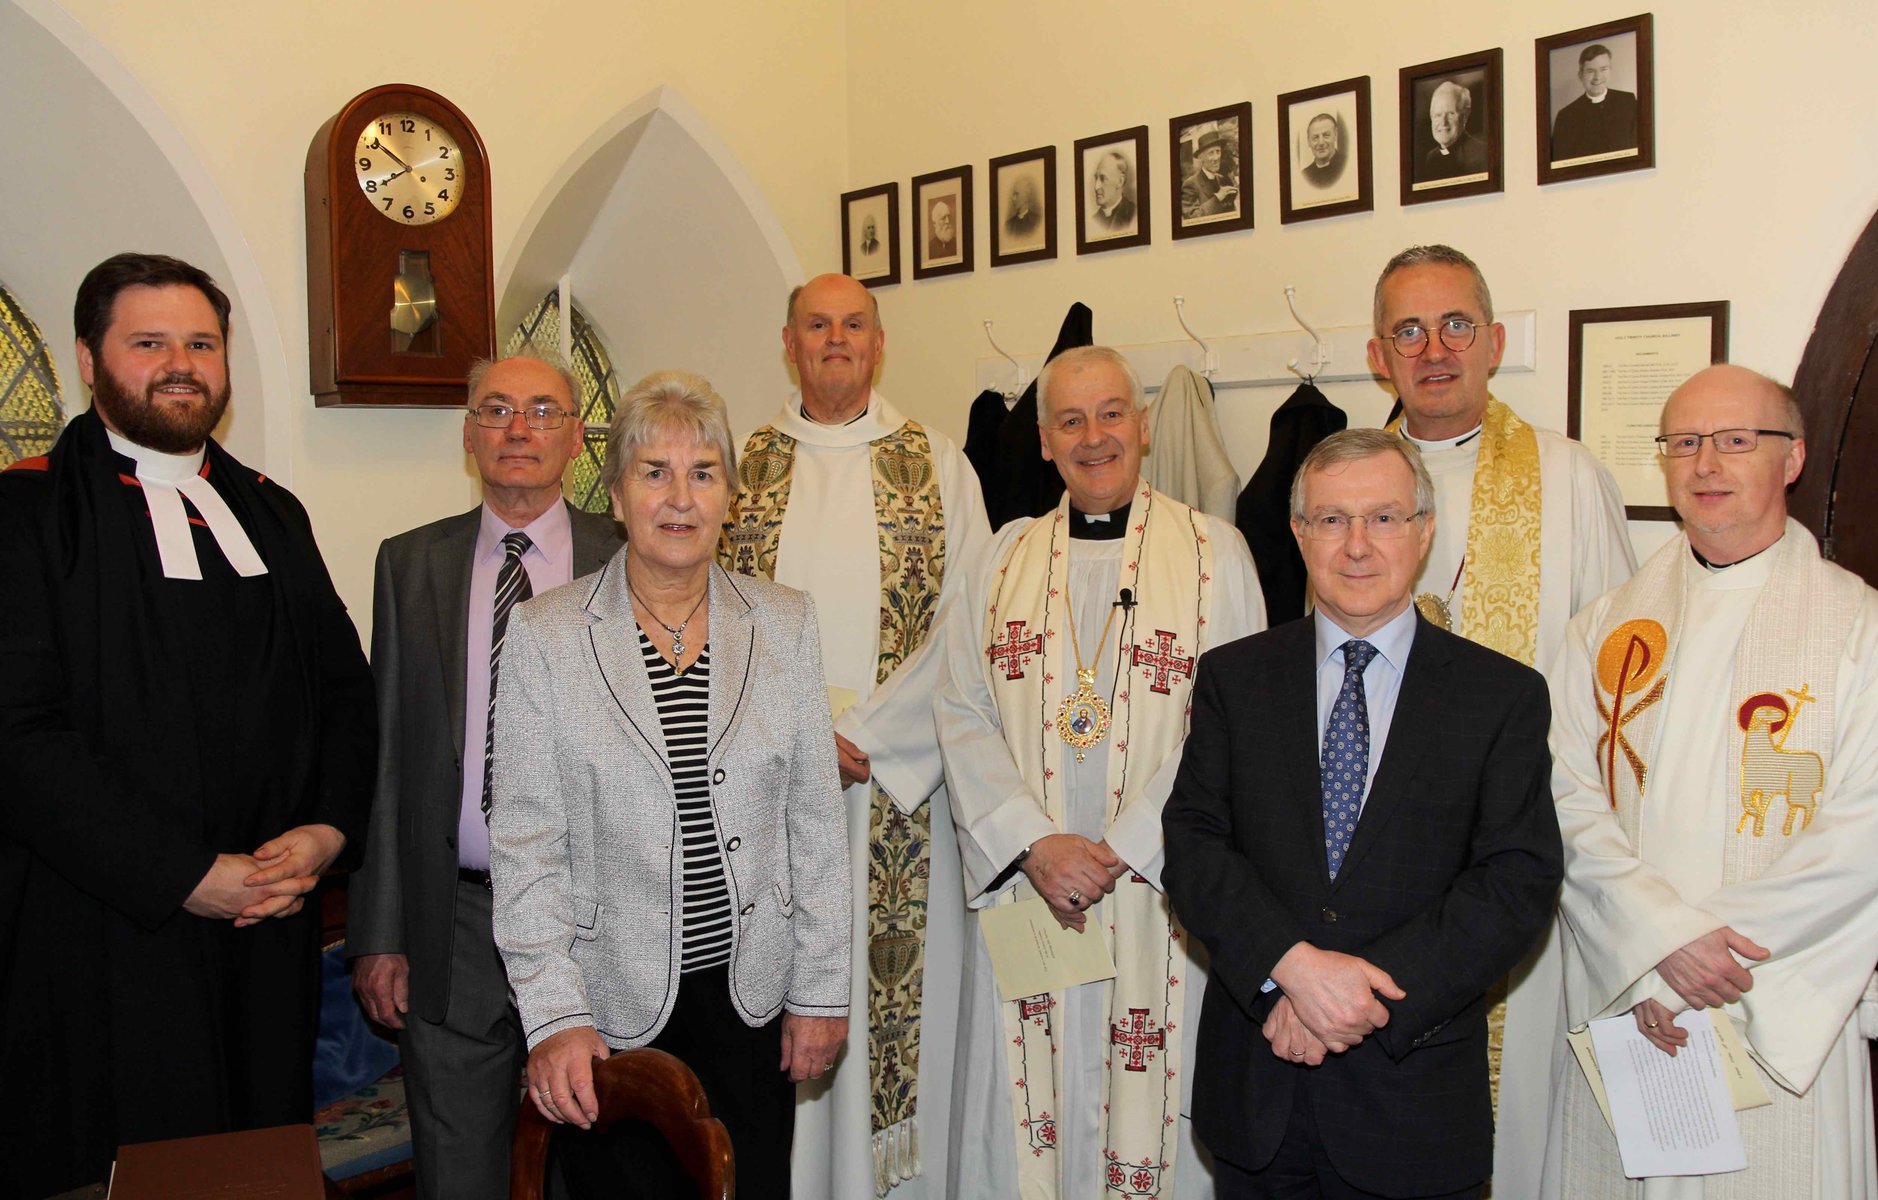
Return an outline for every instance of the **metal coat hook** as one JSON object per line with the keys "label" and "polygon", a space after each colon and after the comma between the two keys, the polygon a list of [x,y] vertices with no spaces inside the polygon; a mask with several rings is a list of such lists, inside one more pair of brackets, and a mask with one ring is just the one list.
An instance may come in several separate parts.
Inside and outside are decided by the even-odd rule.
{"label": "metal coat hook", "polygon": [[1173,301],[1180,325],[1187,334],[1203,350],[1202,369],[1201,373],[1210,380],[1219,371],[1219,361],[1217,353],[1193,331],[1184,314],[1184,296],[1175,294]]}
{"label": "metal coat hook", "polygon": [[1295,303],[1296,285],[1287,285],[1284,290],[1286,302],[1295,321],[1313,340],[1314,348],[1312,365],[1307,369],[1300,368],[1300,359],[1294,358],[1287,363],[1287,368],[1308,382],[1312,382],[1331,361],[1332,348],[1301,315]]}
{"label": "metal coat hook", "polygon": [[999,345],[993,335],[993,320],[985,319],[983,325],[986,337],[995,352],[1011,363],[1015,372],[1015,385],[1001,392],[1007,401],[1015,400],[1020,396],[1026,383],[1022,366],[1017,359]]}

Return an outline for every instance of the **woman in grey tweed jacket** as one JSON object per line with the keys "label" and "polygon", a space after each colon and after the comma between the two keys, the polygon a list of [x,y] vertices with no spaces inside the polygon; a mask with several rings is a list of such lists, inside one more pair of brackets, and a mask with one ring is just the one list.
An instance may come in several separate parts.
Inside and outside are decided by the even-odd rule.
{"label": "woman in grey tweed jacket", "polygon": [[[734,1143],[741,1196],[786,1194],[795,1082],[830,1070],[848,1023],[851,915],[845,818],[812,600],[791,588],[723,572],[713,557],[729,502],[734,459],[723,401],[695,374],[662,371],[638,383],[617,407],[603,479],[629,539],[603,570],[516,607],[507,627],[499,676],[490,834],[496,933],[530,1048],[528,1094],[547,1118],[588,1129],[595,1117],[591,1063],[615,1050],[651,1045],[673,1052],[696,1071]],[[596,1149],[594,1134],[560,1139],[571,1186],[598,1160],[631,1162],[636,1195],[654,1194],[645,1165],[663,1151],[629,1132]]]}

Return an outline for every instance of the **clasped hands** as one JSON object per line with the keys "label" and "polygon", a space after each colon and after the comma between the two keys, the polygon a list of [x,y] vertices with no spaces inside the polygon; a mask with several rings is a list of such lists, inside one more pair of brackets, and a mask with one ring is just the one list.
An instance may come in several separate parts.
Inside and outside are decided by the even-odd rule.
{"label": "clasped hands", "polygon": [[1346,1051],[1389,1022],[1389,1012],[1378,997],[1399,1001],[1407,996],[1386,972],[1360,957],[1320,949],[1299,941],[1274,966],[1271,979],[1284,991],[1261,1029],[1277,1058],[1312,1066],[1322,1064],[1327,1054]]}
{"label": "clasped hands", "polygon": [[310,824],[292,828],[262,844],[250,854],[221,853],[184,902],[185,910],[196,916],[233,921],[238,928],[257,924],[265,919],[291,916],[299,911],[320,877],[344,848],[346,836],[329,824]]}
{"label": "clasped hands", "polygon": [[1081,932],[1086,924],[1086,910],[1104,895],[1112,891],[1118,878],[1130,869],[1105,840],[1096,842],[1074,834],[1047,835],[1032,844],[1021,868],[1036,891],[1046,901],[1061,927]]}
{"label": "clasped hands", "polygon": [[[1750,970],[1736,959],[1735,954],[1758,963],[1769,958],[1771,951],[1725,925],[1694,940],[1669,955],[1656,966],[1659,975],[1691,1009],[1699,1010],[1735,1002],[1753,986]],[[1687,1041],[1688,1033],[1674,1024],[1675,1012],[1655,999],[1645,999],[1631,1010],[1642,1035],[1672,1058]]]}

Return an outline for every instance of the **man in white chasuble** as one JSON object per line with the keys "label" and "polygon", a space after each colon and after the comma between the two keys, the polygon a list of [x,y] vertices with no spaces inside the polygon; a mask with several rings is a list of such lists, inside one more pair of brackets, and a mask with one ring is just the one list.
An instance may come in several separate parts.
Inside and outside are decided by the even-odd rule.
{"label": "man in white chasuble", "polygon": [[1204,650],[1263,628],[1263,601],[1252,560],[1236,529],[1142,485],[1139,466],[1148,442],[1139,380],[1122,355],[1100,346],[1066,350],[1038,378],[1041,449],[1065,479],[1066,494],[1053,513],[1004,526],[987,556],[965,565],[966,590],[946,609],[940,641],[945,661],[936,714],[970,907],[978,909],[1039,899],[1065,928],[1108,943],[1117,977],[1002,1002],[983,936],[976,929],[967,958],[953,1109],[951,1172],[956,1195],[978,1197],[1211,1196],[1212,1175],[1186,1115],[1191,1089],[1187,1057],[1205,982],[1161,885],[1161,811],[1181,759],[1195,665]]}
{"label": "man in white chasuble", "polygon": [[939,665],[935,654],[919,654],[941,604],[958,586],[959,566],[982,556],[990,539],[980,486],[969,463],[948,438],[902,415],[872,385],[886,339],[873,295],[849,276],[821,275],[791,293],[781,339],[801,385],[771,420],[749,436],[739,461],[739,486],[719,550],[726,568],[807,590],[816,600],[826,677],[835,704],[842,778],[847,789],[856,946],[866,946],[866,970],[854,971],[848,1044],[829,1077],[800,1085],[792,1167],[795,1195],[836,1200],[947,1195],[944,1152],[964,920],[957,850],[945,801],[930,699]]}
{"label": "man in white chasuble", "polygon": [[1723,365],[1699,372],[1670,396],[1656,441],[1683,529],[1630,579],[1575,617],[1551,672],[1555,798],[1565,845],[1563,973],[1570,1026],[1624,1013],[1666,1055],[1688,1044],[1677,1013],[1718,1008],[1741,1036],[1772,1105],[1737,1112],[1749,1167],[1722,1175],[1626,1180],[1615,1141],[1580,1071],[1565,1068],[1547,1156],[1563,1170],[1554,1194],[1571,1200],[1813,1197],[1852,1200],[1877,1196],[1867,1044],[1858,1016],[1878,959],[1878,603],[1878,591],[1821,557],[1811,533],[1787,516],[1786,494],[1807,457],[1801,414],[1785,388],[1746,369]]}
{"label": "man in white chasuble", "polygon": [[[1438,521],[1416,585],[1416,606],[1435,624],[1541,670],[1552,659],[1572,615],[1636,569],[1621,496],[1611,475],[1582,444],[1527,423],[1489,392],[1507,341],[1483,274],[1469,257],[1448,245],[1423,245],[1403,250],[1386,264],[1375,286],[1370,365],[1391,381],[1401,402],[1402,419],[1392,427],[1417,446],[1435,486]],[[1509,974],[1489,1016],[1489,1067],[1496,1103],[1494,1196],[1522,1200],[1540,1191],[1548,1103],[1556,1081],[1553,1053],[1563,1034],[1556,932],[1550,929],[1524,962]]]}

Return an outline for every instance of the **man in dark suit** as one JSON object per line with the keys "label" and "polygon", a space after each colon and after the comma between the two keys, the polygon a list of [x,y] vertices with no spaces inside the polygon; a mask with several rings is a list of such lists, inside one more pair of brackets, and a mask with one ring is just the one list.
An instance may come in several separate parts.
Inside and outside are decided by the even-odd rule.
{"label": "man in dark suit", "polygon": [[927,250],[927,257],[929,261],[958,257],[957,231],[950,201],[940,200],[932,205],[930,212],[930,227]]}
{"label": "man in dark suit", "polygon": [[1187,745],[1163,819],[1166,836],[1165,884],[1183,924],[1210,950],[1212,970],[1199,1031],[1192,1115],[1200,1138],[1215,1155],[1220,1197],[1477,1197],[1491,1168],[1493,1124],[1486,1067],[1486,989],[1525,954],[1549,918],[1561,873],[1560,834],[1549,796],[1548,691],[1536,671],[1427,623],[1410,604],[1414,577],[1432,536],[1433,488],[1413,446],[1378,429],[1333,434],[1306,456],[1292,494],[1292,521],[1318,602],[1314,616],[1212,650],[1201,658]]}
{"label": "man in dark suit", "polygon": [[620,542],[616,525],[604,516],[577,511],[561,497],[562,474],[584,445],[577,384],[566,368],[525,354],[480,365],[471,373],[463,438],[484,485],[481,506],[384,541],[376,565],[372,661],[380,703],[380,766],[365,863],[351,885],[348,940],[355,989],[371,1018],[401,1033],[419,1192],[426,1198],[507,1197],[509,1151],[526,1048],[493,937],[486,822],[486,752],[500,641],[493,631],[506,562],[515,557],[523,573],[506,587],[535,595],[601,568]]}
{"label": "man in dark suit", "polygon": [[1486,142],[1470,129],[1472,105],[1472,91],[1453,80],[1445,80],[1435,88],[1430,100],[1430,129],[1434,144],[1425,154],[1417,182],[1452,178],[1483,173],[1489,169]]}
{"label": "man in dark suit", "polygon": [[1091,180],[1091,194],[1096,210],[1090,219],[1090,225],[1100,238],[1136,232],[1137,203],[1129,195],[1130,162],[1120,151],[1109,150],[1100,153]]}

